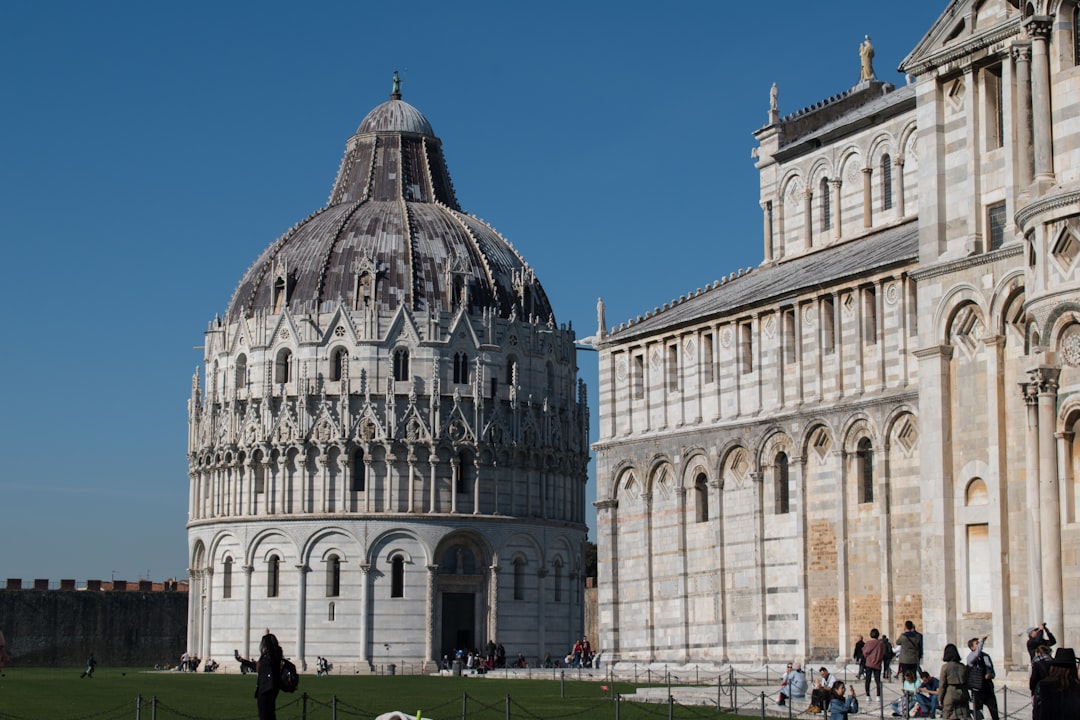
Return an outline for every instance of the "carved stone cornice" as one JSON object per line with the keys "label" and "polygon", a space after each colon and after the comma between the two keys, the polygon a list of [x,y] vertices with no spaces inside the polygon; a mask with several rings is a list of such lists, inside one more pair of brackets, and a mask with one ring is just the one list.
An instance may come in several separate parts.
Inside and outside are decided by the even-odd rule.
{"label": "carved stone cornice", "polygon": [[593,503],[593,506],[599,511],[613,510],[618,508],[618,499],[606,499],[604,500],[598,500]]}
{"label": "carved stone cornice", "polygon": [[1045,197],[1030,203],[1016,213],[1015,218],[1017,225],[1026,230],[1029,222],[1035,217],[1044,213],[1049,212],[1071,205],[1077,205],[1076,211],[1080,212],[1080,191],[1074,190]]}
{"label": "carved stone cornice", "polygon": [[907,74],[918,76],[976,53],[1021,33],[1022,20],[1018,15],[995,27],[957,43],[927,55],[920,61],[907,65],[901,65],[901,71]]}
{"label": "carved stone cornice", "polygon": [[1030,380],[1029,384],[1036,387],[1039,394],[1056,394],[1058,389],[1058,381],[1061,371],[1057,368],[1046,366],[1042,366],[1027,371]]}
{"label": "carved stone cornice", "polygon": [[975,255],[923,269],[911,271],[909,275],[917,282],[937,277],[951,273],[988,264],[1001,259],[1006,259],[1023,254],[1024,248],[1022,243],[1013,243],[993,251]]}
{"label": "carved stone cornice", "polygon": [[1024,27],[1028,36],[1033,39],[1049,39],[1053,26],[1054,21],[1052,17],[1046,16],[1035,15],[1024,21]]}

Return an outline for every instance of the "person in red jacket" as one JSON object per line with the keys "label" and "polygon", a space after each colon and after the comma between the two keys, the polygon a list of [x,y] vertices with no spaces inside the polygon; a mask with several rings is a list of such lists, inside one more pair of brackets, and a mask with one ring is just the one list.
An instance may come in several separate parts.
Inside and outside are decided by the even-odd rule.
{"label": "person in red jacket", "polygon": [[881,697],[881,670],[887,650],[886,644],[881,639],[878,628],[873,628],[870,633],[870,640],[866,641],[863,650],[865,666],[865,690],[868,702],[871,698],[870,694],[871,678],[876,681],[877,697]]}

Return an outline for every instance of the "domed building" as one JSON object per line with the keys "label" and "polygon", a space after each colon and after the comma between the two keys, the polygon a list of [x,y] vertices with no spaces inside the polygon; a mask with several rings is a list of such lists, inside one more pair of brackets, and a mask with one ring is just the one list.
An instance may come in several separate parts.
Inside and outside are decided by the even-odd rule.
{"label": "domed building", "polygon": [[269,245],[242,277],[223,316],[211,322],[206,334],[204,379],[193,378],[189,412],[190,508],[188,526],[191,583],[188,650],[205,658],[255,653],[263,628],[269,627],[300,665],[328,656],[343,670],[369,671],[379,664],[433,662],[446,653],[496,642],[534,662],[548,652],[562,656],[583,630],[582,572],[588,449],[588,413],[584,385],[577,376],[574,332],[556,321],[545,292],[523,257],[494,228],[460,210],[438,138],[420,111],[402,100],[396,77],[391,99],[371,111],[348,142],[328,203]]}

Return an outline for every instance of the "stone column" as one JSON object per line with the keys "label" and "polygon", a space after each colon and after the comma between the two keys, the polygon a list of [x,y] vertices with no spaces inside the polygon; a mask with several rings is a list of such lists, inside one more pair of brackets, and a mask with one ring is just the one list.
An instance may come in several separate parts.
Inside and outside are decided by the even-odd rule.
{"label": "stone column", "polygon": [[873,169],[869,167],[861,169],[863,180],[863,224],[864,228],[871,228],[873,224],[872,178]]}
{"label": "stone column", "polygon": [[243,656],[248,658],[252,657],[251,648],[251,613],[252,591],[252,580],[254,571],[254,567],[250,565],[246,565],[242,568],[244,575],[244,596],[243,619]]}
{"label": "stone column", "polygon": [[432,663],[437,667],[437,661],[434,650],[435,644],[436,611],[437,603],[436,582],[439,566],[432,564],[426,566],[427,574],[425,620],[425,662]]}
{"label": "stone column", "polygon": [[1032,51],[1030,43],[1013,45],[1012,54],[1015,64],[1016,90],[1015,95],[1016,147],[1017,174],[1020,187],[1026,189],[1032,181],[1032,152],[1031,61]]}
{"label": "stone column", "polygon": [[803,230],[804,244],[804,248],[808,250],[813,247],[813,217],[812,208],[813,192],[808,188],[803,192],[804,204],[804,226]]}
{"label": "stone column", "polygon": [[902,218],[906,215],[905,196],[904,169],[905,159],[904,154],[898,154],[894,160],[894,173],[896,182],[894,183],[895,203],[898,218]]}
{"label": "stone column", "polygon": [[429,513],[434,513],[438,511],[437,495],[437,470],[438,460],[435,447],[431,447],[429,454],[429,485],[430,489],[429,508]]}
{"label": "stone column", "polygon": [[[1028,589],[1042,588],[1041,545],[1039,515],[1039,439],[1038,384],[1028,381],[1020,384],[1026,407],[1025,470],[1026,509],[1027,565]],[[1043,618],[1042,597],[1041,592],[1030,592],[1030,613],[1032,617]]]}
{"label": "stone column", "polygon": [[831,201],[833,210],[832,215],[832,240],[837,241],[841,239],[842,232],[841,231],[842,220],[841,213],[841,194],[842,180],[838,178],[829,180],[830,185],[832,186]]}
{"label": "stone column", "polygon": [[[537,583],[538,587],[537,598],[536,639],[537,647],[541,649],[545,647],[546,643],[546,622],[547,596],[546,579],[549,573],[546,567],[542,566],[537,569]],[[573,605],[573,597],[569,604]]]}
{"label": "stone column", "polygon": [[[273,495],[275,476],[274,469],[275,463],[269,459],[269,455],[265,454],[266,459],[262,462],[263,476],[263,514],[267,515],[272,514],[274,510]],[[258,508],[255,513],[258,514]]]}
{"label": "stone column", "polygon": [[371,659],[369,651],[370,645],[369,641],[370,595],[370,576],[371,564],[365,562],[360,564],[361,576],[360,596],[359,639],[359,663],[366,666],[367,671],[371,670]]}
{"label": "stone column", "polygon": [[1036,182],[1052,183],[1054,179],[1052,144],[1052,127],[1049,58],[1048,46],[1050,33],[1052,28],[1052,18],[1041,16],[1034,16],[1027,21],[1027,27],[1032,40],[1031,77],[1032,123]]}
{"label": "stone column", "polygon": [[415,462],[416,458],[412,448],[410,447],[407,459],[408,471],[407,476],[408,480],[407,495],[407,503],[406,512],[413,513],[415,509],[414,499],[415,491]]}
{"label": "stone column", "polygon": [[644,550],[646,578],[645,603],[646,643],[648,654],[646,660],[651,663],[655,658],[655,631],[654,600],[656,589],[654,582],[654,564],[657,560],[653,553],[653,496],[651,491],[642,493],[641,497],[644,510],[644,517],[643,521],[645,540]]}
{"label": "stone column", "polygon": [[[919,364],[920,401],[919,406],[920,442],[919,465],[921,528],[920,558],[924,577],[956,578],[956,544],[954,514],[954,479],[952,475],[952,449],[950,441],[952,429],[950,367],[953,348],[947,345],[935,345],[914,351]],[[923,608],[923,621],[928,647],[941,647],[958,637],[957,619],[953,611],[957,606],[956,587],[952,581],[926,584]]]}
{"label": "stone column", "polygon": [[320,495],[320,511],[324,513],[330,512],[329,471],[327,449],[322,447],[317,458],[317,462],[320,478],[320,486],[321,490]]}
{"label": "stone column", "polygon": [[767,201],[760,204],[763,211],[763,228],[764,262],[771,262],[773,259],[773,238],[772,207],[772,203]]}
{"label": "stone column", "polygon": [[280,453],[278,462],[277,485],[276,489],[279,494],[280,502],[277,511],[284,514],[289,506],[288,500],[289,484],[287,478],[288,473],[287,471],[288,457],[286,448],[282,448]]}
{"label": "stone column", "polygon": [[455,454],[451,459],[450,463],[451,469],[451,479],[450,486],[451,506],[450,511],[453,515],[458,513],[457,498],[458,494],[457,490],[460,474],[462,472],[460,456]]}
{"label": "stone column", "polygon": [[[797,583],[798,612],[796,642],[794,654],[805,657],[809,652],[810,623],[809,618],[809,594],[807,586],[809,542],[803,542],[803,548],[797,558],[797,577],[804,579]],[[795,515],[795,538],[807,538],[808,519],[806,485],[806,455],[790,457],[790,467],[791,471],[790,484],[796,491],[789,496],[791,501],[789,510]],[[845,633],[840,637],[848,637]]]}
{"label": "stone column", "polygon": [[338,457],[338,468],[340,503],[338,510],[340,512],[348,512],[351,510],[349,501],[350,497],[350,491],[352,480],[352,470],[349,460],[349,453],[347,448],[344,447],[340,449]]}
{"label": "stone column", "polygon": [[388,451],[385,457],[385,468],[386,472],[384,480],[384,506],[383,510],[386,512],[391,512],[397,509],[394,505],[394,493],[393,464],[396,459],[393,453]]}
{"label": "stone column", "polygon": [[480,514],[480,474],[479,455],[478,451],[473,453],[474,461],[474,476],[472,492],[473,502],[473,514]]}
{"label": "stone column", "polygon": [[488,599],[488,620],[487,627],[488,639],[493,640],[498,637],[498,629],[499,569],[497,558],[489,568]]}
{"label": "stone column", "polygon": [[302,669],[306,669],[306,663],[304,659],[306,654],[305,646],[306,634],[306,604],[307,574],[311,570],[305,563],[301,562],[295,565],[298,574],[297,581],[296,633],[296,644],[295,657],[299,660],[298,664]]}
{"label": "stone column", "polygon": [[365,467],[364,490],[364,512],[371,512],[372,508],[373,486],[374,479],[372,473],[372,467],[370,451],[370,447],[366,447],[364,450],[363,462]]}
{"label": "stone column", "polygon": [[598,615],[610,618],[610,622],[601,626],[600,630],[599,647],[604,649],[605,656],[611,663],[619,659],[619,604],[620,600],[618,564],[619,560],[618,513],[618,501],[614,499],[604,499],[594,502],[597,513],[598,589]]}
{"label": "stone column", "polygon": [[[199,646],[199,655],[203,658],[212,657],[211,647],[212,627],[213,595],[213,579],[214,569],[211,564],[203,570],[203,583],[202,588],[204,599],[204,606],[202,620],[202,631]],[[212,559],[207,555],[207,562],[212,564]]]}
{"label": "stone column", "polygon": [[1044,615],[1042,619],[1051,627],[1063,627],[1063,615],[1060,503],[1056,439],[1057,396],[1059,369],[1051,367],[1040,367],[1029,374],[1038,385],[1040,518],[1040,531],[1043,580],[1042,591]]}

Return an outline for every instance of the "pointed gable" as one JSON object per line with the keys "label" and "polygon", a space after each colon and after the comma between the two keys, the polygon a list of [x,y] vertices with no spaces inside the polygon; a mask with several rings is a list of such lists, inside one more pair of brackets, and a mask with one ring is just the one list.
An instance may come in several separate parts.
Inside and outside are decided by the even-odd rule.
{"label": "pointed gable", "polygon": [[1023,20],[1021,11],[1012,0],[986,0],[979,2],[972,0],[959,0],[950,4],[923,38],[900,64],[899,71],[911,75],[918,75],[947,66],[951,63],[989,48],[1020,33]]}

